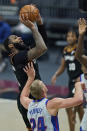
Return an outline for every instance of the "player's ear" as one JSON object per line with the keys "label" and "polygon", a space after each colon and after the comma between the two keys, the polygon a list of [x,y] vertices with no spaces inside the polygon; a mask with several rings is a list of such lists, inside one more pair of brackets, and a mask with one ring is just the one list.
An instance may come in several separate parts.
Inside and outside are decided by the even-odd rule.
{"label": "player's ear", "polygon": [[15,46],[13,44],[9,44],[8,46],[9,48],[13,48]]}

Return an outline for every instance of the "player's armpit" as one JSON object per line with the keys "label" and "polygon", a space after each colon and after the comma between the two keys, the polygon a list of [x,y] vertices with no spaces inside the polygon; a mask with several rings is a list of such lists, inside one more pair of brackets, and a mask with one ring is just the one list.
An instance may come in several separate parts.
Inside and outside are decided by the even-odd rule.
{"label": "player's armpit", "polygon": [[25,109],[28,109],[28,107],[30,103],[31,101],[32,103],[32,99],[31,99],[27,97],[21,97],[20,95],[20,99],[21,103]]}

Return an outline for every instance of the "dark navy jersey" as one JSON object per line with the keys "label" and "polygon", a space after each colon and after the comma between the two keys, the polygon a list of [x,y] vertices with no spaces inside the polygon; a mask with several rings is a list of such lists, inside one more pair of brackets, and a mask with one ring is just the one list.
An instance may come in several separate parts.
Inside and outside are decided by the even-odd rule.
{"label": "dark navy jersey", "polygon": [[[19,90],[22,91],[22,90],[25,85],[27,80],[27,76],[25,72],[24,73],[23,69],[25,66],[26,65],[27,65],[29,61],[28,62],[27,54],[27,50],[23,50],[25,51],[20,51],[18,54],[14,55],[11,59],[11,63],[15,74],[19,84]],[[44,25],[40,25],[39,24],[38,29],[46,44],[47,44],[47,37]],[[37,62],[35,61],[37,60],[33,60],[35,72],[36,72],[35,79],[41,79],[40,76]]]}
{"label": "dark navy jersey", "polygon": [[80,76],[81,72],[82,73],[81,69],[81,65],[77,59],[75,58],[75,54],[77,46],[77,44],[73,45],[72,49],[69,45],[64,48],[63,52],[63,56],[66,63],[67,73],[68,71],[69,78],[73,80],[74,79],[75,79]]}
{"label": "dark navy jersey", "polygon": [[[25,50],[23,51],[21,51],[15,55],[14,56],[12,59],[12,67],[16,77],[18,81],[20,89],[19,87],[20,92],[21,91],[25,85],[27,80],[27,76],[23,69],[28,63],[29,62],[27,56],[27,51]],[[39,71],[37,62],[35,61],[37,60],[33,60],[34,67],[36,75],[35,74],[35,79],[40,79]]]}

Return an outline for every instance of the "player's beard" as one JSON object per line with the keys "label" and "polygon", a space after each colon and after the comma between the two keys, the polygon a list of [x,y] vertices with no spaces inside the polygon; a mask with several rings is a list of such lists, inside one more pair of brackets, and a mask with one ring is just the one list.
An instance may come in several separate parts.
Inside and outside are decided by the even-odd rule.
{"label": "player's beard", "polygon": [[24,44],[14,43],[15,48],[21,51],[22,50],[28,50],[30,48],[28,46]]}

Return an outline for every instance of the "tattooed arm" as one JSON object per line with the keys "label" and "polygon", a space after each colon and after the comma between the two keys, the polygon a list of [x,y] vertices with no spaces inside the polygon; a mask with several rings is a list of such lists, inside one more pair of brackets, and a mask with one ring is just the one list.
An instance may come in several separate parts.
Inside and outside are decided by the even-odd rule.
{"label": "tattooed arm", "polygon": [[44,41],[37,28],[38,27],[34,27],[36,26],[30,21],[28,20],[24,20],[26,19],[22,16],[21,15],[21,19],[20,19],[23,24],[27,26],[27,27],[31,29],[33,35],[36,45],[35,47],[29,50],[27,56],[28,54],[28,59],[30,60],[35,59],[39,57],[45,53],[46,50],[47,52],[47,46],[46,46]]}

